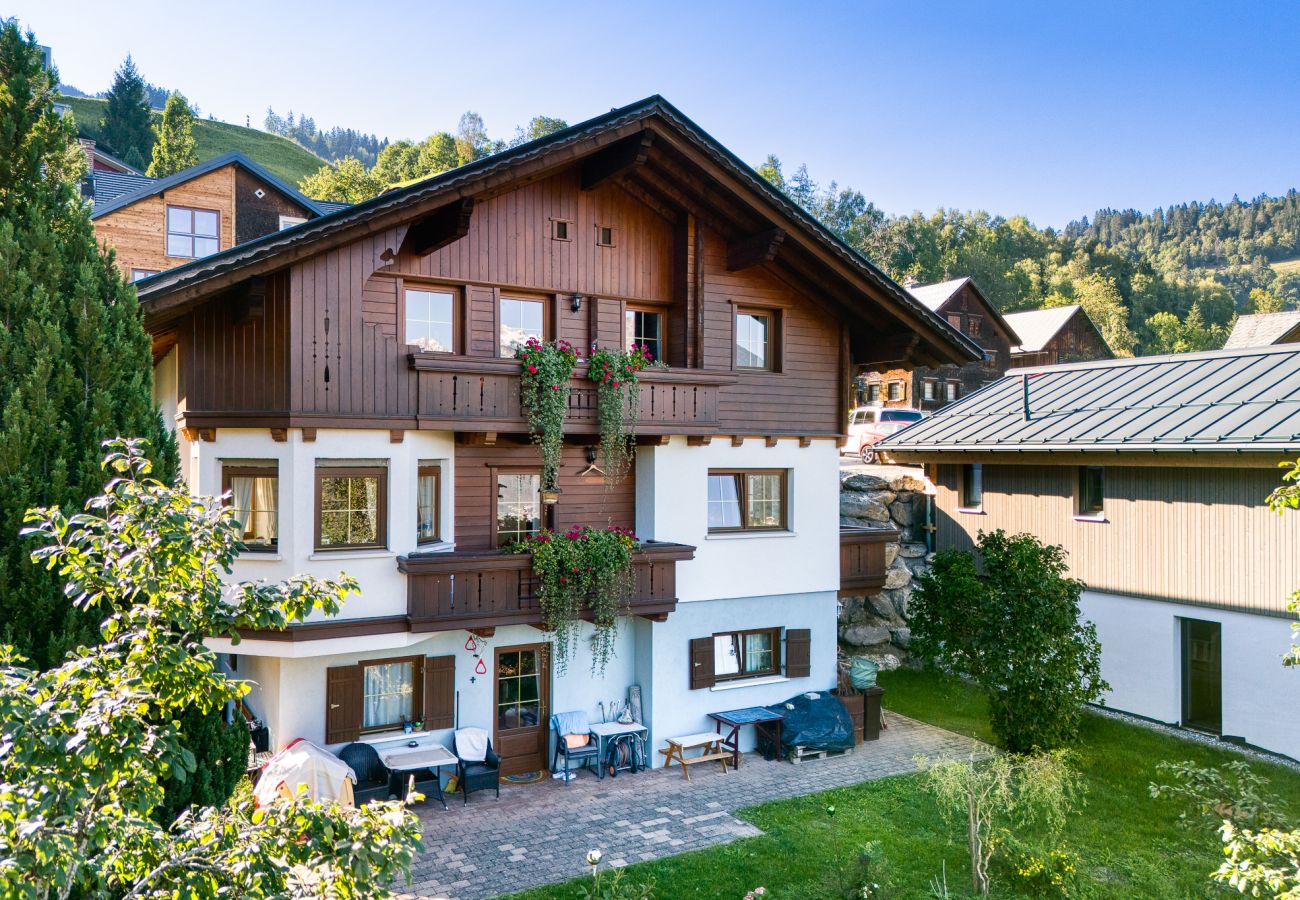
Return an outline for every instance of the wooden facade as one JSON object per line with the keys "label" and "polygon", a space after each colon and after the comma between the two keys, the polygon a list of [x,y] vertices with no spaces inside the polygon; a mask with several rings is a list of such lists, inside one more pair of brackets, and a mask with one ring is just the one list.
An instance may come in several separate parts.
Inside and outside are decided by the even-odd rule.
{"label": "wooden facade", "polygon": [[[1065,547],[1071,573],[1094,591],[1283,616],[1289,595],[1300,586],[1300,559],[1282,549],[1300,545],[1300,516],[1280,516],[1266,508],[1265,497],[1281,483],[1279,470],[1268,461],[1210,467],[1191,459],[1181,466],[1171,459],[1162,464],[1148,457],[1140,465],[1104,464],[1104,522],[1075,517],[1078,466],[1046,464],[986,464],[982,466],[983,501],[980,513],[960,512],[961,465],[936,465],[937,546],[969,550],[980,531],[1005,530],[1011,533],[1029,533],[1046,543]],[[1107,460],[1095,454],[1088,461],[1095,465]]]}
{"label": "wooden facade", "polygon": [[1019,350],[1011,355],[1010,368],[1024,368],[1114,358],[1113,353],[1096,327],[1081,307],[1056,334],[1039,350],[1032,352]]}

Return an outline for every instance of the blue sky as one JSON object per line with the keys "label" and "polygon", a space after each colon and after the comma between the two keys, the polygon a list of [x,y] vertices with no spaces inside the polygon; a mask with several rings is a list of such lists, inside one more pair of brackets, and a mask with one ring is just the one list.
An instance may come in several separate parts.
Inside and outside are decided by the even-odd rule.
{"label": "blue sky", "polygon": [[284,2],[192,4],[117,1],[105,7],[44,0],[10,0],[6,10],[52,47],[63,80],[90,92],[107,88],[113,70],[129,51],[149,81],[180,90],[220,120],[260,123],[267,106],[310,113],[320,126],[343,125],[399,139],[453,129],[463,110],[478,110],[493,137],[507,137],[533,114],[547,114],[575,122],[653,93],[661,93],[745,160],[757,165],[769,151],[781,157],[788,173],[803,161],[816,181],[852,185],[888,212],[932,211],[941,206],[1025,215],[1037,224],[1058,226],[1101,207],[1146,209],[1187,200],[1280,193],[1300,184],[1295,167],[1300,140],[1300,55],[1294,52],[1300,5],[1287,2],[1041,2],[681,3],[546,3]]}

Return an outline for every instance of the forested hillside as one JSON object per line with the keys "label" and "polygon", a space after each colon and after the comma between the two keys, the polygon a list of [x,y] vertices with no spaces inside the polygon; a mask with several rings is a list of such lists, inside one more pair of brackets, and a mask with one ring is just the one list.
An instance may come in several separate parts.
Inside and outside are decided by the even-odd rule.
{"label": "forested hillside", "polygon": [[942,209],[930,215],[888,216],[856,190],[817,186],[803,166],[787,178],[778,159],[770,156],[758,171],[855,248],[898,280],[911,275],[923,284],[970,274],[998,307],[1007,311],[1082,303],[1117,353],[1180,352],[1221,346],[1236,315],[1300,307],[1300,267],[1285,262],[1300,255],[1300,194],[1228,202],[1191,203],[1147,213],[1104,210],[1058,231],[1037,228],[1023,218]]}

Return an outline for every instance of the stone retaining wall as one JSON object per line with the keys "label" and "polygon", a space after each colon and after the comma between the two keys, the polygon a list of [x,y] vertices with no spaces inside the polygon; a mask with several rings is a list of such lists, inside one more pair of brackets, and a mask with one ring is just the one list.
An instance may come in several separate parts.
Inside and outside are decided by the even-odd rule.
{"label": "stone retaining wall", "polygon": [[899,530],[900,540],[886,546],[887,577],[883,587],[877,594],[843,598],[839,624],[840,651],[843,656],[868,656],[887,669],[894,669],[906,661],[910,630],[907,625],[907,611],[916,574],[927,569],[933,557],[926,549],[924,534],[926,481],[909,474],[882,475],[841,472],[840,525],[858,527],[893,527]]}

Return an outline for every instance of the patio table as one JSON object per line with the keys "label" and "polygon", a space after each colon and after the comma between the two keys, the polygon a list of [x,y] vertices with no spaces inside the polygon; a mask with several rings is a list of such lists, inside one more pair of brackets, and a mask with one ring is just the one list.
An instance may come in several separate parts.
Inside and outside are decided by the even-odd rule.
{"label": "patio table", "polygon": [[[433,781],[437,798],[447,810],[447,804],[442,790],[441,779],[441,767],[456,764],[458,758],[446,747],[437,743],[420,745],[414,749],[402,743],[384,748],[375,748],[383,764],[393,773],[394,780],[400,784],[406,781],[412,773],[431,770],[434,776]],[[393,792],[400,796],[404,796],[404,784]]]}
{"label": "patio table", "polygon": [[773,752],[765,755],[765,759],[779,758],[781,751],[781,732],[785,716],[763,707],[747,707],[733,710],[709,713],[709,717],[716,721],[715,730],[721,735],[724,724],[730,729],[722,740],[722,747],[731,752],[733,769],[739,770],[740,765],[739,737],[740,728],[752,724],[758,737],[767,737],[772,742]]}
{"label": "patio table", "polygon": [[647,726],[637,723],[630,723],[607,722],[591,724],[590,733],[596,736],[598,744],[598,767],[597,774],[599,779],[603,779],[605,770],[607,744],[609,739],[625,735],[632,735],[637,742],[641,750],[641,758],[645,759],[644,743],[648,732]]}

